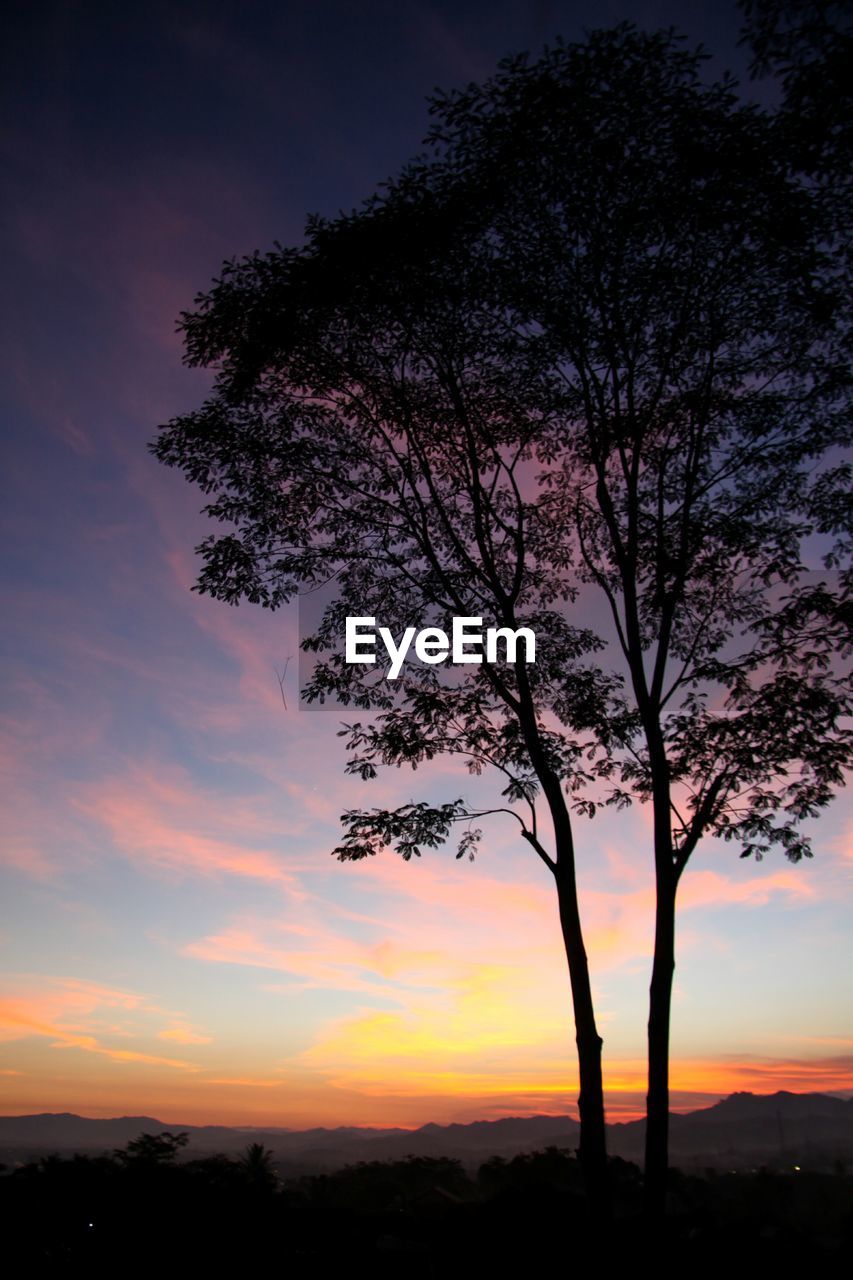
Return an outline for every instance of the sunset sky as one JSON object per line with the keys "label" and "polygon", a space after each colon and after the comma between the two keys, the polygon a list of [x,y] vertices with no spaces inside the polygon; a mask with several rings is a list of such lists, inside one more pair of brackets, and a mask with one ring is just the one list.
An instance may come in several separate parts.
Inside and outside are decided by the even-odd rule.
{"label": "sunset sky", "polygon": [[[549,875],[511,823],[492,819],[474,864],[439,849],[408,865],[392,854],[345,866],[330,858],[344,808],[417,799],[491,798],[498,789],[444,762],[413,775],[394,770],[369,784],[345,776],[337,712],[300,709],[292,661],[283,704],[276,673],[297,650],[296,610],[233,609],[190,592],[198,567],[192,548],[206,532],[199,493],[146,452],[157,426],[203,399],[210,378],[183,368],[175,320],[230,256],[300,241],[306,213],[353,208],[417,151],[428,126],[427,94],[489,76],[501,56],[628,17],[647,27],[676,25],[723,55],[711,66],[744,71],[734,3],[430,2],[113,3],[13,3],[2,70],[4,214],[3,603],[0,750],[4,796],[0,920],[0,1112],[72,1111],[97,1116],[145,1112],[171,1122],[412,1125],[574,1109],[577,1081],[568,980]],[[736,847],[705,843],[689,867],[681,888],[673,1047],[674,1105],[687,1110],[736,1089],[853,1091],[852,804],[843,794],[813,827],[814,860],[792,867],[779,852],[758,864],[738,859]],[[648,814],[639,808],[579,825],[580,894],[604,1045],[610,1119],[639,1115],[644,1093],[644,1033],[654,906]]]}

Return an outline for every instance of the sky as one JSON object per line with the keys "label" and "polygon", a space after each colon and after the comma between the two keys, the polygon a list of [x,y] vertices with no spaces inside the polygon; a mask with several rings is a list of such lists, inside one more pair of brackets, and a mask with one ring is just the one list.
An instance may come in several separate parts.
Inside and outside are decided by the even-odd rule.
{"label": "sky", "polygon": [[[502,56],[628,18],[647,28],[674,25],[721,54],[710,66],[744,73],[737,8],[729,3],[379,3],[107,3],[12,3],[2,70],[3,265],[2,670],[0,737],[4,821],[0,847],[0,1111],[9,1114],[67,1110],[93,1116],[148,1113],[170,1123],[414,1125],[546,1112],[575,1114],[577,1083],[568,981],[549,873],[509,825],[494,820],[473,864],[438,849],[409,864],[391,854],[343,865],[331,858],[344,808],[474,794],[450,762],[365,783],[346,776],[336,713],[300,710],[292,662],[281,693],[277,676],[297,649],[296,609],[233,608],[194,594],[202,497],[146,451],[158,425],[202,401],[210,376],[184,368],[176,320],[230,257],[300,241],[306,215],[354,208],[417,151],[428,126],[427,95],[489,76]],[[853,1092],[853,1022],[850,1002],[853,808],[842,795],[812,828],[815,858],[793,867],[778,853],[757,864],[711,841],[697,852],[682,882],[673,1035],[673,1106],[688,1110],[737,1089]],[[639,808],[582,824],[578,834],[581,901],[602,1032],[610,1119],[641,1114],[653,903],[648,813]]]}

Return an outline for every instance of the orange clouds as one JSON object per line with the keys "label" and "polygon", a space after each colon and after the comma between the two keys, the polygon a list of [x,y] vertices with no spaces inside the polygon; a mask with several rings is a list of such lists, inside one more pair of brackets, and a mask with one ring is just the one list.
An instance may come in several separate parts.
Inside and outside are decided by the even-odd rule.
{"label": "orange clouds", "polygon": [[[248,1051],[237,1066],[232,1051],[206,1051],[202,1062],[152,1053],[148,1040],[205,1047],[212,1039],[139,993],[92,982],[56,978],[23,980],[18,995],[0,1000],[0,1040],[32,1043],[26,1059],[36,1070],[2,1067],[10,1095],[39,1108],[75,1107],[104,1114],[141,1110],[187,1122],[294,1124],[416,1124],[524,1114],[574,1112],[578,1084],[568,1007],[556,1007],[530,983],[530,975],[497,963],[458,969],[455,980],[440,990],[423,986],[398,1010],[364,1008],[351,1016],[331,1020],[307,1048],[283,1058]],[[691,1110],[735,1090],[853,1091],[853,1053],[800,1055],[738,1054],[675,1058],[672,1064],[673,1109]],[[628,1120],[642,1114],[646,1067],[644,1058],[604,1054],[609,1117]],[[402,949],[383,954],[393,972],[431,971],[435,958]],[[78,1070],[50,1068],[50,1053],[71,1050],[99,1059],[104,1067]],[[850,1048],[848,1037],[812,1037],[816,1048]],[[129,1065],[146,1070],[136,1083],[117,1069]],[[133,1037],[129,1045],[116,1036]]]}
{"label": "orange clouds", "polygon": [[[498,880],[476,865],[471,869],[437,858],[410,865],[390,856],[337,872],[384,904],[374,915],[341,912],[339,929],[317,896],[300,904],[298,924],[286,919],[243,917],[184,946],[184,955],[208,962],[275,971],[287,978],[286,983],[263,985],[267,992],[322,990],[359,996],[359,1008],[310,1032],[311,1043],[287,1062],[341,1088],[370,1095],[404,1096],[469,1093],[510,1094],[519,1084],[564,1094],[574,1076],[571,1003],[552,885]],[[653,894],[635,875],[622,890],[587,892],[588,943],[596,974],[644,971],[650,946]],[[744,910],[776,898],[814,897],[815,890],[794,869],[756,874],[734,883],[711,871],[698,872],[685,895],[685,912],[722,905]],[[610,1022],[612,994],[599,1001],[601,1024]],[[615,1090],[637,1088],[636,1072],[624,1086],[614,1081]],[[370,925],[351,937],[350,919]]]}
{"label": "orange clouds", "polygon": [[[512,857],[512,835],[502,830],[471,866],[439,850],[407,865],[390,852],[364,863],[340,866],[327,857],[327,831],[312,824],[341,803],[336,785],[312,804],[313,783],[300,777],[287,784],[285,801],[261,782],[257,794],[229,795],[197,784],[184,767],[149,763],[95,784],[77,785],[76,815],[109,836],[99,846],[118,850],[139,875],[167,881],[170,896],[184,893],[185,912],[170,919],[174,968],[182,990],[198,992],[199,1008],[167,1008],[171,980],[157,964],[156,998],[104,984],[34,979],[0,1007],[0,1038],[17,1042],[7,1070],[38,1067],[41,1093],[7,1085],[39,1107],[90,1109],[82,1078],[89,1080],[91,1099],[115,1098],[110,1111],[159,1107],[177,1119],[286,1124],[403,1124],[574,1109],[577,1088],[570,997],[552,880],[527,849]],[[613,1118],[641,1114],[645,1082],[641,1024],[653,917],[649,860],[616,847],[581,865],[582,900],[601,1022],[607,1033],[606,1081]],[[682,945],[695,955],[720,926],[772,903],[816,905],[824,892],[810,868],[736,866],[730,869],[688,868],[681,890]],[[829,1044],[804,1045],[805,1058],[757,1057],[768,1041],[754,1040],[748,1057],[687,1057],[673,1064],[674,1107],[696,1106],[733,1089],[850,1088],[845,1061],[818,1056]],[[698,1055],[726,1041],[714,1026],[703,1040],[682,1041]],[[230,896],[223,920],[223,893],[202,894],[201,881],[228,882]],[[627,1012],[635,1019],[634,1038],[623,1030]]]}
{"label": "orange clouds", "polygon": [[284,1088],[289,1084],[283,1077],[268,1079],[242,1076],[234,1077],[211,1078],[204,1083],[214,1086],[227,1086],[237,1088],[247,1088],[251,1089],[260,1088]]}
{"label": "orange clouds", "polygon": [[453,982],[409,997],[404,1011],[368,1010],[332,1023],[310,1048],[295,1057],[294,1062],[326,1078],[332,1085],[372,1095],[467,1094],[484,1096],[513,1093],[520,1083],[562,1093],[575,1086],[576,1066],[572,1065],[570,1009],[555,1006],[528,971],[495,963],[480,963],[457,973]]}
{"label": "orange clouds", "polygon": [[203,1035],[182,1024],[165,1029],[157,1033],[157,1038],[182,1044],[207,1044],[212,1042],[212,1037]]}
{"label": "orange clouds", "polygon": [[[488,1053],[473,1037],[469,1045],[444,1029],[432,1040],[427,1027],[406,1029],[393,1014],[368,1016],[337,1031],[334,1036],[300,1058],[325,1071],[332,1087],[374,1098],[410,1100],[429,1097],[445,1099],[432,1119],[454,1105],[458,1116],[462,1105],[468,1117],[524,1114],[575,1108],[578,1086],[576,1065],[545,1044],[541,1057],[532,1052],[514,1056],[512,1044],[501,1046],[500,1063],[490,1063]],[[796,1092],[853,1092],[853,1055],[812,1058],[724,1055],[699,1059],[673,1059],[671,1066],[672,1110],[689,1111],[736,1091],[771,1093],[781,1090]],[[610,1118],[631,1119],[643,1116],[646,1085],[646,1059],[605,1059],[605,1091]],[[378,1070],[375,1055],[382,1055],[385,1071]],[[337,1069],[328,1070],[328,1062],[336,1063]],[[475,1050],[466,1061],[467,1049]]]}
{"label": "orange clouds", "polygon": [[[142,995],[92,982],[65,978],[30,978],[22,981],[17,993],[0,998],[0,1040],[9,1041],[37,1037],[49,1039],[51,1049],[76,1049],[106,1057],[115,1062],[131,1062],[195,1072],[199,1068],[192,1063],[112,1043],[117,1035],[121,1037],[131,1034],[121,1024],[117,1026],[105,1021],[104,1014],[114,1015],[116,1010],[135,1016],[135,1023],[146,1023],[153,1016],[160,1020],[164,1012]],[[138,1027],[138,1034],[145,1034],[143,1027]]]}
{"label": "orange clouds", "polygon": [[672,1072],[673,1089],[722,1095],[737,1091],[768,1093],[784,1090],[799,1092],[853,1091],[853,1055],[806,1058],[739,1055],[720,1056],[701,1060],[674,1060]]}

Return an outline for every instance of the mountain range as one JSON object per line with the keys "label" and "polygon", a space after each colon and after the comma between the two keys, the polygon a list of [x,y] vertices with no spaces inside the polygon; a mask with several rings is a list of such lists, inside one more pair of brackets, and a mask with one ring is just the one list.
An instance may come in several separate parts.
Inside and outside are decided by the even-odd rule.
{"label": "mountain range", "polygon": [[[197,1126],[163,1121],[144,1115],[99,1120],[66,1113],[0,1117],[0,1159],[7,1167],[50,1154],[99,1154],[123,1147],[142,1132],[185,1131],[189,1137],[185,1157],[241,1153],[249,1143],[258,1142],[271,1149],[282,1172],[289,1176],[330,1170],[361,1161],[405,1159],[408,1155],[457,1158],[470,1168],[495,1156],[508,1157],[553,1146],[574,1150],[578,1144],[579,1124],[569,1116],[548,1115],[444,1125],[429,1123],[417,1129],[340,1127],[299,1130],[270,1127]],[[707,1108],[671,1117],[671,1162],[680,1167],[742,1168],[761,1166],[838,1167],[853,1160],[853,1100],[828,1095],[780,1092],[770,1095],[736,1093]],[[608,1143],[611,1154],[639,1162],[642,1158],[645,1120],[608,1125]]]}

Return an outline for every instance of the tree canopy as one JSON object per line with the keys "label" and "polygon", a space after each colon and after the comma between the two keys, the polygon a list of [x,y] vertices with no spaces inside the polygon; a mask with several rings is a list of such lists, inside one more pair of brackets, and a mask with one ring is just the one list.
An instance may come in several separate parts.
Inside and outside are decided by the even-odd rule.
{"label": "tree canopy", "polygon": [[[635,797],[652,803],[658,906],[650,1009],[649,1174],[660,1190],[665,1172],[669,1021],[677,882],[706,834],[736,841],[747,856],[779,844],[794,862],[810,852],[801,824],[829,802],[852,752],[843,717],[850,704],[838,657],[849,650],[844,444],[849,443],[848,327],[837,203],[795,165],[785,120],[740,102],[733,82],[704,83],[701,55],[687,52],[671,33],[645,35],[625,26],[504,63],[495,78],[434,100],[430,150],[362,209],[334,220],[311,219],[304,245],[228,263],[214,288],[183,321],[189,363],[217,366],[216,391],[203,408],[166,426],[154,450],[212,496],[206,511],[230,529],[203,542],[200,588],[234,604],[242,598],[274,608],[307,586],[334,581],[335,598],[311,642],[322,655],[308,690],[379,714],[349,728],[350,770],[369,778],[379,764],[412,764],[444,752],[499,769],[523,834],[556,877],[578,1025],[583,1121],[585,1087],[600,1128],[600,1059],[575,890],[573,813]],[[409,665],[399,685],[342,658],[343,619],[351,614],[375,615],[395,632],[463,615],[514,628],[529,624],[542,638],[534,667],[487,662],[467,671]],[[365,857],[390,842],[406,857],[440,841],[470,809],[462,802],[348,813],[339,858]],[[595,590],[606,600],[611,627],[593,631],[577,614]],[[823,560],[826,573],[808,573],[807,541]],[[536,796],[545,800],[551,830],[536,825]]]}
{"label": "tree canopy", "polygon": [[[581,1111],[588,1116],[581,1145],[597,1149],[587,1162],[604,1168],[604,1122],[600,1054],[576,895],[570,799],[580,806],[598,803],[583,796],[588,782],[612,778],[610,736],[631,731],[619,698],[619,681],[589,660],[603,644],[589,629],[572,625],[559,608],[574,591],[548,546],[549,523],[535,472],[546,460],[537,440],[550,409],[530,362],[529,342],[480,278],[479,302],[471,290],[474,261],[458,240],[459,212],[436,199],[413,171],[426,203],[395,195],[335,224],[312,220],[305,246],[228,264],[214,290],[184,322],[190,361],[219,365],[216,393],[208,405],[166,427],[155,447],[161,460],[180,466],[213,497],[207,512],[234,529],[204,542],[200,588],[232,603],[244,598],[273,608],[303,589],[334,580],[335,596],[310,644],[322,654],[306,693],[379,714],[348,726],[351,771],[370,778],[380,763],[416,765],[443,752],[463,756],[473,773],[492,766],[502,778],[507,808],[557,882],[581,1051]],[[389,682],[385,670],[347,664],[341,647],[347,615],[376,617],[398,636],[407,626],[445,625],[452,616],[482,618],[486,625],[536,628],[537,663],[485,662],[462,670],[407,662],[402,680]],[[344,814],[346,833],[336,852],[344,860],[368,856],[389,841],[407,858],[441,842],[457,822],[465,822],[458,852],[471,852],[480,832],[463,797],[439,806],[422,803]],[[543,833],[536,809],[542,795],[552,831]]]}

